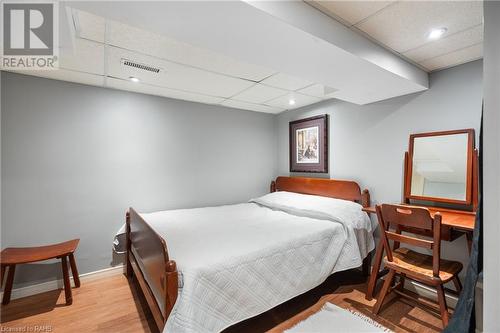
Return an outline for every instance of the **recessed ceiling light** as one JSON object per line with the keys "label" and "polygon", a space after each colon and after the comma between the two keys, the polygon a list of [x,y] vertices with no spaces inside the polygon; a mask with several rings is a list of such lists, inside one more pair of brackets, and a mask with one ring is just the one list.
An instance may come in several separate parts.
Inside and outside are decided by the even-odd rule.
{"label": "recessed ceiling light", "polygon": [[443,27],[442,28],[438,28],[432,29],[428,36],[429,39],[438,39],[442,37],[447,31],[447,28]]}
{"label": "recessed ceiling light", "polygon": [[292,97],[289,101],[289,105],[295,105],[296,102],[295,101]]}
{"label": "recessed ceiling light", "polygon": [[129,77],[129,80],[136,83],[140,82],[140,80],[136,77],[131,77],[133,76]]}

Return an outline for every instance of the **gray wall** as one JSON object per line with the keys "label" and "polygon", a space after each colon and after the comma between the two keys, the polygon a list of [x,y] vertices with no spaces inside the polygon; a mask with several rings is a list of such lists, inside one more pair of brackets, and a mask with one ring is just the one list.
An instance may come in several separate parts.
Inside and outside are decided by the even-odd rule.
{"label": "gray wall", "polygon": [[484,253],[484,332],[500,332],[500,322],[497,317],[500,312],[500,255],[500,248],[499,244],[500,234],[500,179],[499,175],[500,165],[500,39],[499,35],[500,29],[500,1],[484,1],[484,26],[485,30],[484,41],[484,149],[484,170]]}
{"label": "gray wall", "polygon": [[[329,162],[330,170],[329,177],[334,178],[357,180],[361,186],[369,189],[374,202],[398,202],[402,196],[403,161],[404,153],[408,148],[408,141],[410,133],[468,128],[475,128],[478,136],[479,131],[482,97],[482,61],[476,61],[464,65],[430,74],[430,87],[428,91],[361,106],[339,101],[329,101],[278,115],[277,127],[278,135],[278,174],[289,174],[288,125],[289,121],[319,114],[329,114],[330,140],[330,158]],[[466,243],[463,237],[456,241],[443,245],[443,256],[452,259],[467,261],[468,257]]]}
{"label": "gray wall", "polygon": [[[330,101],[276,116],[198,104],[7,73],[2,73],[1,87],[2,97],[2,213],[1,246],[20,246],[55,242],[76,237],[82,238],[77,255],[78,265],[82,273],[109,267],[112,260],[111,243],[115,232],[123,222],[126,208],[132,206],[142,211],[234,203],[267,192],[270,179],[279,174],[288,175],[288,121],[326,112],[330,115],[330,174],[324,176],[358,180],[362,186],[370,188],[374,202],[392,202],[400,200],[403,160],[409,133],[472,127],[479,131],[482,90],[482,61],[478,61],[431,74],[429,91],[363,106],[337,101]],[[60,270],[57,264],[20,266],[17,276],[17,286],[52,279]],[[444,257],[466,261],[467,253],[465,239],[444,245]]]}
{"label": "gray wall", "polygon": [[[84,273],[109,267],[112,260],[111,244],[114,234],[123,223],[126,209],[130,206],[142,211],[236,203],[267,192],[271,179],[276,176],[276,140],[273,115],[199,104],[2,72],[2,109],[2,196],[1,247],[22,246],[58,242],[73,238],[82,239],[76,256],[80,272]],[[44,280],[52,280],[60,270],[57,264],[25,265],[16,270],[17,286]]]}

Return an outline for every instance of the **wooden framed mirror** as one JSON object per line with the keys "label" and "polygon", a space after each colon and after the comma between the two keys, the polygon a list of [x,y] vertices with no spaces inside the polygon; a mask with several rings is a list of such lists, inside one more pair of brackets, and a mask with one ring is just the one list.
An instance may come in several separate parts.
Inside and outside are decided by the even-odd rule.
{"label": "wooden framed mirror", "polygon": [[413,200],[463,205],[473,205],[473,183],[474,173],[473,166],[475,143],[475,136],[474,129],[459,130],[412,134],[409,141],[409,149],[406,166],[405,179],[405,201]]}

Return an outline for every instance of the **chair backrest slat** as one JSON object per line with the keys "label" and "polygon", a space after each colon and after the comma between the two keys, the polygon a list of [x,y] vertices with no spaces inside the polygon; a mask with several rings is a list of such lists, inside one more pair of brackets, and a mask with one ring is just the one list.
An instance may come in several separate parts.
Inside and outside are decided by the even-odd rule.
{"label": "chair backrest slat", "polygon": [[433,221],[428,209],[425,208],[408,206],[382,204],[382,211],[384,218],[384,220],[394,226],[399,225],[427,230],[433,230]]}
{"label": "chair backrest slat", "polygon": [[418,239],[413,237],[410,237],[405,235],[397,234],[393,232],[388,231],[387,230],[386,235],[389,239],[397,242],[410,244],[416,246],[431,249],[433,248],[433,241],[426,240],[422,239]]}
{"label": "chair backrest slat", "polygon": [[[439,274],[441,231],[441,216],[438,212],[433,218],[427,208],[402,205],[381,204],[383,205],[377,205],[376,209],[379,223],[382,231],[382,238],[388,261],[393,261],[393,254],[389,244],[389,239],[397,243],[404,243],[424,248],[433,250],[433,275],[437,277]],[[416,231],[420,230],[422,234],[433,234],[432,240],[429,240],[403,235],[398,231],[401,226],[409,228]],[[390,230],[391,227],[397,229],[396,233]]]}

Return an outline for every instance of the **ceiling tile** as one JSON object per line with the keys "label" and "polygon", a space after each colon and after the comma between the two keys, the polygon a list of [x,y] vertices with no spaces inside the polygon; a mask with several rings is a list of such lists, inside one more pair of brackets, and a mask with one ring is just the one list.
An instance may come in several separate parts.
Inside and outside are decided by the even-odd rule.
{"label": "ceiling tile", "polygon": [[73,20],[75,25],[77,37],[83,38],[99,42],[104,44],[105,34],[105,19],[102,17],[83,11],[72,9]]}
{"label": "ceiling tile", "polygon": [[224,101],[221,105],[225,106],[239,109],[250,110],[259,112],[270,113],[275,114],[283,111],[286,109],[274,107],[258,104],[239,101],[238,101],[230,99]]}
{"label": "ceiling tile", "polygon": [[51,79],[71,82],[89,85],[98,86],[103,86],[104,81],[104,77],[99,75],[92,74],[75,71],[60,68],[56,70],[47,70],[37,71],[33,70],[25,71],[20,71],[16,70],[15,72],[20,74],[31,75]]}
{"label": "ceiling tile", "polygon": [[182,64],[239,78],[255,81],[259,81],[275,73],[275,71],[259,66],[237,61],[229,57],[190,45],[162,35],[157,34],[114,21],[108,21],[107,42],[112,45]]}
{"label": "ceiling tile", "polygon": [[[142,82],[153,85],[189,92],[213,96],[228,98],[254,85],[254,82],[230,77],[203,70],[198,69],[151,57],[134,52],[112,47],[108,47],[108,75],[119,78],[127,79],[131,76],[139,78]],[[121,59],[125,59],[149,66],[161,68],[159,73],[154,73],[132,67],[124,66]]]}
{"label": "ceiling tile", "polygon": [[278,73],[274,75],[260,82],[260,83],[274,87],[294,91],[303,88],[314,83],[306,80],[281,73]]}
{"label": "ceiling tile", "polygon": [[112,78],[108,77],[106,81],[106,86],[110,88],[129,91],[147,94],[160,96],[196,102],[208,104],[217,104],[221,103],[224,99],[222,98],[192,93],[161,87],[143,84],[144,83],[136,83],[126,80]]}
{"label": "ceiling tile", "polygon": [[475,26],[482,23],[483,11],[483,6],[482,1],[402,1],[387,7],[376,14],[356,25],[356,27],[365,32],[383,44],[398,52],[402,53],[428,43],[428,34],[432,28],[446,27],[448,30],[447,34],[453,34]]}
{"label": "ceiling tile", "polygon": [[433,58],[420,63],[423,66],[429,70],[434,70],[442,68],[449,67],[457,65],[473,60],[481,58],[483,53],[483,44],[481,43],[454,52]]}
{"label": "ceiling tile", "polygon": [[343,21],[351,25],[355,24],[379,11],[395,1],[318,1],[307,1],[317,8],[329,15],[339,18]]}
{"label": "ceiling tile", "polygon": [[334,96],[332,96],[337,90],[333,88],[325,86],[321,84],[314,84],[312,85],[307,87],[299,90],[297,92],[307,95],[316,97],[324,99],[330,98]]}
{"label": "ceiling tile", "polygon": [[232,99],[246,102],[255,103],[259,104],[286,94],[288,93],[288,91],[260,84],[255,84],[255,85],[244,91],[232,97]]}
{"label": "ceiling tile", "polygon": [[417,62],[421,62],[427,59],[442,55],[476,44],[483,42],[483,25],[478,25],[478,26],[429,43],[417,48],[404,53],[403,55]]}
{"label": "ceiling tile", "polygon": [[[210,6],[210,11],[202,10],[200,16],[194,16],[203,23],[195,26],[202,27],[202,31],[188,24],[175,35],[178,40],[188,41],[195,45],[203,45],[204,41],[213,39],[214,43],[205,44],[208,49],[214,47],[222,53],[233,54],[242,59],[254,59],[258,63],[267,63],[289,73],[303,73],[300,77],[308,78],[307,72],[316,77],[310,82],[299,79],[287,80],[284,85],[293,89],[301,89],[316,82],[332,81],[329,85],[340,88],[338,93],[342,93],[357,104],[359,100],[365,103],[426,88],[426,80],[401,78],[391,73],[325,42],[278,19],[271,19],[268,14],[244,5],[238,5],[234,11],[217,11],[218,7]],[[111,46],[107,48],[106,68],[112,76],[126,80],[130,76],[137,76],[145,83],[169,88],[173,90],[214,96],[224,98],[235,95],[254,85],[254,82],[219,76],[212,71],[202,71],[192,72],[193,67],[184,66],[178,62],[145,55],[143,49],[135,45],[136,52]],[[96,2],[86,2],[77,5],[91,12],[112,16],[129,23],[162,31],[170,36],[174,31],[163,25],[173,20],[165,20],[165,14],[170,15],[174,18],[191,18],[190,7],[182,5],[181,12],[160,10],[156,8],[166,8],[158,2],[152,2],[146,6],[132,5],[128,3],[118,14],[107,5]],[[123,58],[159,67],[163,70],[157,75],[132,68],[124,68],[121,64]],[[261,37],[267,32],[278,38],[239,38],[240,46],[237,51],[227,48],[227,38],[234,41],[239,36],[248,36],[262,29]],[[297,52],[287,53],[290,58],[285,63],[280,55],[281,46],[272,44],[273,40],[280,40],[287,45],[295,45]],[[256,20],[249,20],[250,24],[245,21],[240,27],[228,25],[224,19],[230,15],[228,13],[238,14],[232,19],[241,19],[255,14]],[[88,33],[86,37],[99,38],[100,33]],[[216,30],[234,33],[235,38],[231,38],[232,34],[217,34]],[[278,81],[279,74],[268,81],[269,84]],[[136,9],[145,9],[150,15],[143,15],[142,11]],[[377,86],[377,82],[385,82],[384,87]],[[147,38],[138,38],[142,42],[148,42]],[[288,40],[296,41],[296,44],[285,42]],[[262,22],[266,25],[256,24],[250,23]],[[193,5],[192,9],[197,9],[198,5]],[[262,52],[268,56],[261,58]],[[203,17],[210,17],[205,22]],[[179,53],[178,58],[182,58],[182,53]],[[365,98],[368,91],[370,98]],[[307,54],[312,55],[308,61]],[[267,47],[259,47],[259,43]],[[87,61],[82,57],[81,62]],[[318,101],[313,98],[311,102]]]}
{"label": "ceiling tile", "polygon": [[[284,96],[279,97],[273,100],[266,102],[265,104],[279,108],[288,109],[294,109],[302,107],[311,104],[321,101],[321,99],[316,97],[304,95],[299,93],[291,93]],[[292,98],[295,102],[295,105],[290,105],[289,102]]]}
{"label": "ceiling tile", "polygon": [[96,42],[75,37],[73,49],[61,49],[59,61],[59,66],[62,68],[95,74],[104,75],[104,45]]}

